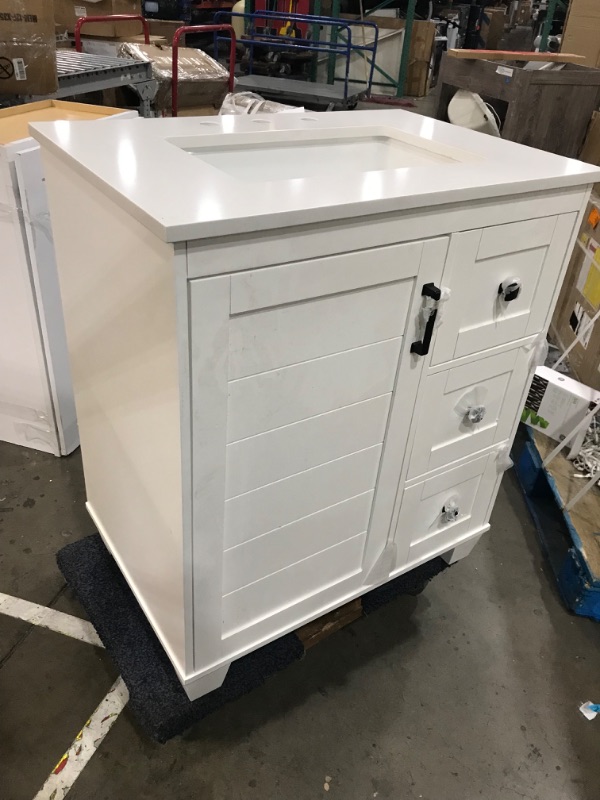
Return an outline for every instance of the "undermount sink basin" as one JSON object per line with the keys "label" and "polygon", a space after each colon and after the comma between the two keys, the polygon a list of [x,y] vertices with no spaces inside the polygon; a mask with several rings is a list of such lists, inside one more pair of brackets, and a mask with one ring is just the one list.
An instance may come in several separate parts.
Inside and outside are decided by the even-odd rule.
{"label": "undermount sink basin", "polygon": [[[324,129],[313,131],[262,131],[255,133],[234,133],[216,136],[209,135],[169,141],[209,165],[239,180],[247,182],[277,181],[331,176],[350,173],[450,165],[475,160],[470,154],[417,137],[382,128]],[[268,125],[268,120],[260,119],[256,123]]]}

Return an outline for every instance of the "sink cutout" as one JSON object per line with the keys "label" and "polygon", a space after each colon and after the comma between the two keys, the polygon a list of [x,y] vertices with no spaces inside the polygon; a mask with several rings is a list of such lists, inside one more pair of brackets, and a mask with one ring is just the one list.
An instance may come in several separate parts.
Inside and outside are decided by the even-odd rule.
{"label": "sink cutout", "polygon": [[433,143],[427,139],[382,128],[355,129],[287,130],[246,133],[234,132],[216,136],[186,137],[169,141],[214,168],[238,180],[250,183],[334,176],[352,173],[450,165],[473,160],[469,153]]}

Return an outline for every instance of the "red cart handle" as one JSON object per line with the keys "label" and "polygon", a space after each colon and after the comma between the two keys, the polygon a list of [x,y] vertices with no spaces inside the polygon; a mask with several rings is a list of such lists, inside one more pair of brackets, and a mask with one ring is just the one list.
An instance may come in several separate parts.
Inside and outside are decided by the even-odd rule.
{"label": "red cart handle", "polygon": [[220,30],[228,32],[230,36],[229,81],[229,92],[232,93],[234,86],[234,74],[235,68],[236,46],[237,41],[234,29],[231,25],[227,24],[211,25],[183,26],[175,31],[172,42],[172,116],[176,117],[178,113],[178,59],[179,41],[182,36],[190,32],[198,33],[215,32]]}
{"label": "red cart handle", "polygon": [[81,28],[86,24],[91,23],[108,22],[139,21],[142,23],[145,40],[145,44],[150,44],[150,27],[148,21],[141,15],[106,15],[102,16],[95,16],[81,17],[77,19],[74,30],[75,42],[75,48],[77,52],[82,52],[81,33]]}

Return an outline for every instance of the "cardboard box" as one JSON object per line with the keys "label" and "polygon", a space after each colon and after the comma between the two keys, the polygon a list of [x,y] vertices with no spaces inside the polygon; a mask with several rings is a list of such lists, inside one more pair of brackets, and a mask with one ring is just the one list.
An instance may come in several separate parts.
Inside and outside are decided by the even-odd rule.
{"label": "cardboard box", "polygon": [[586,65],[594,67],[600,67],[600,2],[596,0],[571,0],[564,28],[561,48],[563,52],[575,53],[584,56]]}
{"label": "cardboard box", "polygon": [[[120,39],[100,39],[96,37],[82,37],[82,48],[83,52],[96,55],[104,55],[114,57],[119,57],[121,44],[125,41],[137,44],[145,44],[145,38],[143,34],[142,35],[129,37],[124,40]],[[150,36],[150,44],[156,46],[169,46],[165,38],[158,36]]]}
{"label": "cardboard box", "polygon": [[219,107],[215,107],[214,105],[208,105],[204,106],[196,106],[179,109],[178,115],[183,117],[212,116],[219,114]]}
{"label": "cardboard box", "polygon": [[73,45],[73,39],[69,35],[65,28],[55,24],[55,35],[56,47],[62,49],[70,49]]}
{"label": "cardboard box", "polygon": [[531,0],[520,0],[515,14],[512,21],[513,25],[528,25],[531,21],[533,10],[533,6]]}
{"label": "cardboard box", "polygon": [[0,95],[42,95],[54,93],[58,87],[56,65],[56,47],[52,5],[46,0],[0,0]]}
{"label": "cardboard box", "polygon": [[167,39],[168,44],[171,45],[174,33],[179,28],[187,24],[181,20],[171,20],[149,19],[148,20],[151,35],[161,36]]}
{"label": "cardboard box", "polygon": [[436,31],[435,22],[416,20],[413,25],[409,58],[409,66],[406,89],[406,94],[415,97],[420,97],[428,94],[430,81],[430,68]]}
{"label": "cardboard box", "polygon": [[[61,31],[65,30],[73,34],[76,21],[79,17],[98,16],[121,14],[141,14],[141,0],[54,0],[54,13],[55,21]],[[136,35],[142,33],[142,23],[137,21],[119,23],[111,22],[96,23],[84,26],[83,31],[85,35],[106,38]]]}
{"label": "cardboard box", "polygon": [[[557,441],[562,441],[582,422],[591,407],[600,400],[600,393],[568,376],[541,365],[536,369],[521,418],[522,422]],[[567,458],[574,458],[580,449],[587,430],[584,426],[567,446]]]}
{"label": "cardboard box", "polygon": [[[582,149],[579,155],[580,160],[593,165],[600,166],[600,112],[594,111],[587,132]],[[594,192],[600,197],[600,182],[594,186]]]}
{"label": "cardboard box", "polygon": [[[229,75],[226,69],[205,52],[191,48],[179,48],[179,108],[185,108],[211,106],[220,106],[228,90]],[[171,46],[162,46],[128,43],[121,43],[118,55],[131,57],[137,60],[151,62],[154,79],[158,81],[158,89],[154,103],[159,111],[170,113],[172,100],[172,53]]]}
{"label": "cardboard box", "polygon": [[[420,20],[416,20],[413,24],[409,57],[409,66],[405,91],[406,95],[417,97],[425,96],[429,92],[430,76],[430,68],[436,31],[435,22]],[[369,15],[367,20],[376,24],[381,29],[403,30],[405,26],[405,20],[392,17]],[[359,15],[342,14],[341,18],[356,20],[360,19]],[[375,72],[374,80],[382,79]],[[399,60],[401,51],[399,49],[398,58]],[[392,76],[397,80],[397,75]]]}
{"label": "cardboard box", "polygon": [[507,18],[504,7],[491,8],[485,8],[482,16],[479,34],[479,47],[485,49],[496,50],[504,33],[504,29]]}
{"label": "cardboard box", "polygon": [[564,350],[573,342],[577,342],[568,355],[569,364],[575,377],[583,383],[600,391],[600,320],[590,328],[589,324],[600,307],[600,198],[592,194],[567,272],[551,325],[551,335]]}

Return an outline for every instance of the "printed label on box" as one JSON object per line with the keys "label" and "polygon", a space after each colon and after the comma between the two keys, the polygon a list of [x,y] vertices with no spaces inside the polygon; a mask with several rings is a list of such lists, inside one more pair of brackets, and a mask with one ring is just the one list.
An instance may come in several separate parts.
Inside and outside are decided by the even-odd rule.
{"label": "printed label on box", "polygon": [[496,70],[497,74],[507,77],[512,77],[514,72],[515,71],[511,68],[506,67],[502,66],[498,66]]}
{"label": "printed label on box", "polygon": [[586,248],[590,255],[595,258],[597,257],[600,246],[594,238],[590,236],[586,242]]}
{"label": "printed label on box", "polygon": [[589,259],[586,258],[583,264],[580,269],[577,280],[576,285],[576,289],[582,294],[586,283],[590,269]]}
{"label": "printed label on box", "polygon": [[584,311],[579,325],[578,336],[583,347],[587,349],[590,342],[593,327],[590,323],[592,322],[592,318]]}
{"label": "printed label on box", "polygon": [[25,81],[27,78],[27,73],[25,64],[23,58],[16,58],[12,60],[14,69],[14,73],[16,81]]}
{"label": "printed label on box", "polygon": [[590,266],[588,274],[582,293],[583,295],[596,310],[600,304],[600,270],[595,261]]}
{"label": "printed label on box", "polygon": [[590,324],[592,319],[585,311],[580,303],[576,303],[570,317],[569,324],[584,349],[588,347],[594,326]]}
{"label": "printed label on box", "polygon": [[86,17],[87,15],[87,9],[83,6],[75,6],[74,9],[75,16],[78,18],[81,17]]}

